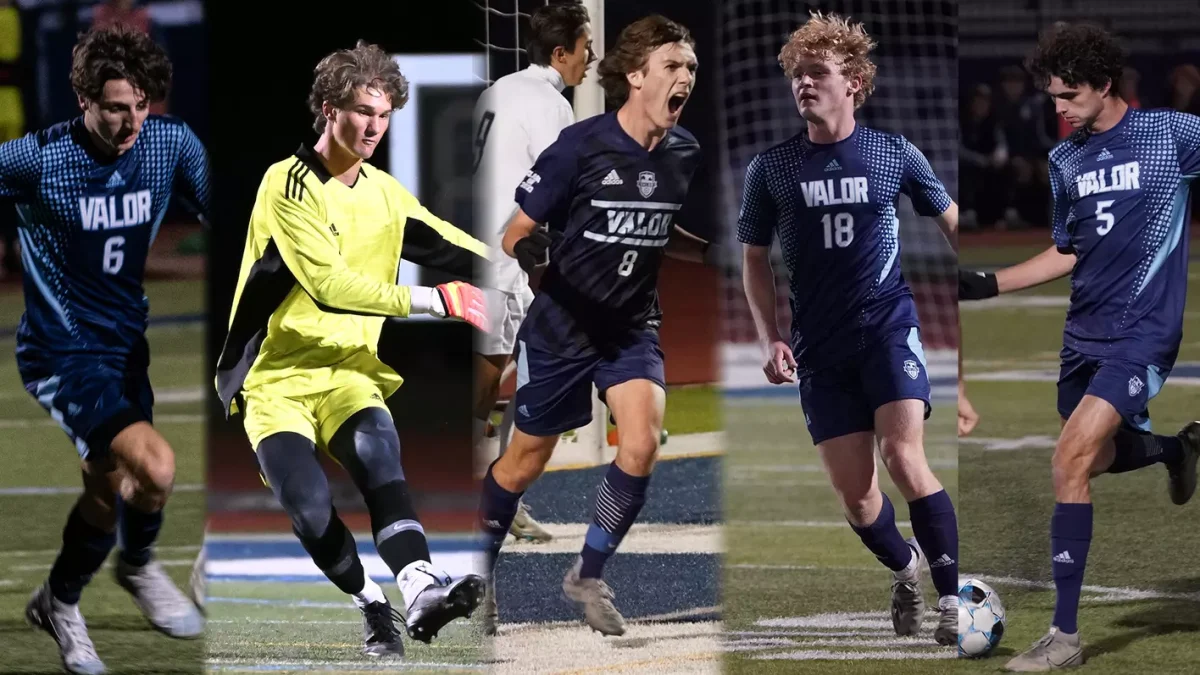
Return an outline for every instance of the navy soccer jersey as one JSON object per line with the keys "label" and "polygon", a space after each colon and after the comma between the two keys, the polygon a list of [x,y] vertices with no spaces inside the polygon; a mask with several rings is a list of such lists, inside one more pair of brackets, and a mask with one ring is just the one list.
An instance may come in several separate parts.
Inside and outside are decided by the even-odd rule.
{"label": "navy soccer jersey", "polygon": [[754,157],[747,170],[737,235],[741,243],[768,247],[777,233],[790,278],[792,319],[791,344],[800,376],[839,364],[901,329],[919,326],[915,303],[900,270],[900,246],[896,205],[899,194],[908,194],[919,215],[940,216],[952,202],[923,155],[903,137],[857,125],[849,137],[832,145],[810,142],[806,131]]}
{"label": "navy soccer jersey", "polygon": [[524,325],[529,327],[526,338],[553,350],[587,342],[603,342],[609,334],[656,326],[661,319],[656,286],[661,259],[700,158],[699,145],[691,134],[676,126],[649,152],[622,129],[614,112],[587,119],[564,129],[557,140],[543,152],[516,191],[516,202],[531,219],[563,234],[550,251],[550,261]]}
{"label": "navy soccer jersey", "polygon": [[184,198],[189,208],[202,216],[206,213],[209,188],[207,162],[203,146],[186,124],[176,118],[151,116],[146,119],[132,148],[115,159],[97,154],[80,117],[0,145],[0,201],[16,202],[23,264],[26,309],[18,333],[18,357],[21,362],[55,360],[64,356],[91,355],[121,359],[142,348],[149,306],[142,289],[146,258],[173,193]]}
{"label": "navy soccer jersey", "polygon": [[1169,110],[1144,111],[1130,108],[1118,124],[1103,134],[1078,130],[1056,146],[1049,155],[1053,205],[1053,238],[1059,250],[1077,255],[1064,334],[1064,349],[1095,357],[1112,356],[1163,372],[1173,366],[1181,340],[1187,280],[1190,208],[1189,189],[1200,170],[1200,117]]}

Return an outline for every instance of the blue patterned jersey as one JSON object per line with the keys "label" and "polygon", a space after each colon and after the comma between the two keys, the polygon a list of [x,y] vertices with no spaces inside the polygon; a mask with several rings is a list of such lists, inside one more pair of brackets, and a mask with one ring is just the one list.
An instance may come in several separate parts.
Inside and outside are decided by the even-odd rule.
{"label": "blue patterned jersey", "polygon": [[0,201],[16,202],[24,272],[25,310],[17,335],[19,360],[48,358],[65,354],[93,354],[123,358],[142,343],[148,319],[148,304],[142,284],[147,255],[175,189],[190,210],[203,217],[207,213],[208,175],[206,152],[186,123],[171,117],[149,116],[144,123],[132,148],[115,159],[97,154],[80,117],[0,145]]}
{"label": "blue patterned jersey", "polygon": [[789,272],[792,317],[791,344],[801,376],[842,362],[898,329],[920,325],[912,294],[900,271],[897,202],[900,192],[908,195],[919,215],[940,216],[952,202],[921,152],[903,137],[857,125],[849,137],[834,144],[813,144],[805,131],[755,157],[748,166],[738,226],[737,239],[746,245],[769,246],[777,233],[783,258]]}
{"label": "blue patterned jersey", "polygon": [[1101,134],[1078,130],[1053,148],[1049,155],[1053,206],[1053,238],[1059,250],[1077,254],[1063,345],[1089,356],[1119,354],[1130,360],[1167,369],[1173,366],[1182,337],[1182,323],[1186,296],[1190,211],[1189,188],[1200,171],[1200,117],[1170,110],[1138,110],[1130,107],[1118,125]]}
{"label": "blue patterned jersey", "polygon": [[674,229],[674,219],[683,204],[700,157],[700,146],[691,134],[679,127],[673,128],[648,152],[622,129],[614,111],[571,125],[544,151],[516,191],[515,200],[530,218],[564,234],[550,251],[550,263],[541,280],[538,294],[525,319],[544,348],[562,350],[586,337],[601,343],[636,327],[657,326],[661,316],[656,287],[663,251]]}

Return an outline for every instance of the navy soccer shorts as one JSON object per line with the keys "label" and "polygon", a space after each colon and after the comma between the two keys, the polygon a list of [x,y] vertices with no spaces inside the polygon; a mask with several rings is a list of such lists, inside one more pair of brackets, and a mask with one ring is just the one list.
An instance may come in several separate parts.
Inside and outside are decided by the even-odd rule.
{"label": "navy soccer shorts", "polygon": [[556,435],[585,426],[592,420],[591,384],[595,384],[601,395],[610,387],[636,379],[650,380],[665,389],[664,361],[657,332],[651,328],[630,333],[626,339],[603,350],[591,349],[576,351],[570,356],[541,348],[522,339],[517,343],[517,388],[513,403],[516,407],[515,426],[526,434],[543,437]]}
{"label": "navy soccer shorts", "polygon": [[1093,395],[1111,404],[1121,416],[1125,425],[1129,428],[1145,432],[1151,431],[1148,404],[1160,391],[1170,372],[1158,367],[1112,357],[1098,357],[1088,356],[1064,347],[1060,354],[1061,361],[1058,389],[1057,408],[1062,419],[1068,419],[1085,395]]}
{"label": "navy soccer shorts", "polygon": [[862,351],[852,361],[819,370],[799,379],[799,393],[807,427],[814,444],[853,433],[874,431],[874,412],[885,403],[915,398],[925,403],[925,420],[931,413],[930,397],[931,393],[924,353],[918,327],[896,330],[881,342]]}
{"label": "navy soccer shorts", "polygon": [[51,369],[44,365],[22,364],[20,371],[26,389],[64,430],[76,447],[81,459],[95,460],[107,455],[113,438],[124,429],[140,421],[152,422],[153,394],[147,371],[144,367],[119,368],[109,361],[90,357],[73,357],[56,361]]}

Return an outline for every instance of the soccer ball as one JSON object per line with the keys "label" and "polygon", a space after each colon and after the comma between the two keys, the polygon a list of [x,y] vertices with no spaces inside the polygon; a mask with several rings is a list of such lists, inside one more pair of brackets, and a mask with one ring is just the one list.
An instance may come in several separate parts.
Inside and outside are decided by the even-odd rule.
{"label": "soccer ball", "polygon": [[1005,626],[1005,610],[997,592],[985,583],[977,579],[970,579],[962,584],[958,592],[958,649],[960,657],[980,658],[988,655],[1001,641]]}

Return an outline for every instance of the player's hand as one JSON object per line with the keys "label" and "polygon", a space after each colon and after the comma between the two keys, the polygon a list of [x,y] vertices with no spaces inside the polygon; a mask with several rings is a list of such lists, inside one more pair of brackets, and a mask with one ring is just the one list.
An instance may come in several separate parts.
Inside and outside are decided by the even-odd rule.
{"label": "player's hand", "polygon": [[562,236],[560,232],[539,228],[533,230],[530,235],[519,240],[513,245],[513,251],[521,269],[531,275],[538,270],[545,268],[549,262],[549,248]]}
{"label": "player's hand", "polygon": [[957,422],[958,436],[963,437],[968,436],[978,424],[979,416],[966,396],[964,391],[960,388],[958,399],[958,413]]}
{"label": "player's hand", "polygon": [[790,347],[785,341],[774,341],[767,346],[767,360],[763,370],[770,384],[783,384],[795,382],[796,363]]}
{"label": "player's hand", "polygon": [[959,275],[958,296],[960,300],[981,300],[997,296],[999,292],[997,279],[995,273],[979,272],[959,268]]}
{"label": "player's hand", "polygon": [[455,281],[435,287],[438,295],[442,302],[446,317],[464,320],[486,333],[489,329],[486,300],[482,291],[473,285],[459,281]]}

